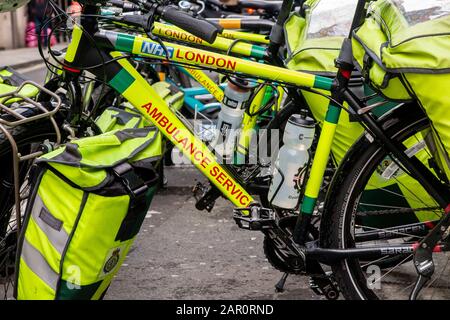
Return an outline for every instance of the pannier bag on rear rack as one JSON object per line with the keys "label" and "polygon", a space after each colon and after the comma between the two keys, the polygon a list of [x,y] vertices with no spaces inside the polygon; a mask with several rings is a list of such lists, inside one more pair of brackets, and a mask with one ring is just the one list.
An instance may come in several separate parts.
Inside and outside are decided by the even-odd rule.
{"label": "pannier bag on rear rack", "polygon": [[[297,12],[291,14],[284,27],[286,37],[287,51],[286,67],[293,70],[304,71],[327,77],[335,77],[337,71],[334,62],[338,55],[344,38],[348,35],[353,16],[347,13],[355,11],[357,1],[348,0],[344,1],[326,0],[306,0],[301,14]],[[385,196],[387,188],[393,193],[401,195],[407,201],[406,205],[412,208],[420,208],[424,204],[417,201],[416,193],[421,192],[422,188],[418,182],[407,175],[398,170],[389,177],[379,175],[374,177],[362,196],[366,205],[365,210],[374,210],[383,205],[398,206],[398,199],[394,197],[388,201]],[[393,77],[388,87],[380,87],[373,83],[366,83],[362,79],[360,74],[365,71],[362,67],[358,72],[353,72],[352,78],[349,84],[352,91],[359,97],[372,96],[367,105],[378,105],[370,111],[376,117],[381,117],[393,110],[401,103],[413,99],[408,92],[402,85],[397,76]],[[350,149],[363,134],[364,130],[360,123],[354,120],[348,112],[341,114],[336,131],[336,135],[331,147],[334,164],[339,165]],[[325,97],[305,91],[301,91],[314,117],[321,125],[325,118],[329,102]],[[385,228],[397,225],[398,222],[393,215],[388,218],[381,219],[376,216],[362,218],[365,225],[375,228]],[[403,218],[407,215],[410,222],[426,221],[433,218],[433,214],[423,211],[404,213]],[[407,148],[413,148],[422,145],[415,140],[410,140]],[[381,51],[379,47],[388,40],[385,36],[382,41],[378,42],[378,49],[373,49],[377,52]],[[372,32],[362,32],[370,40],[374,38]],[[356,53],[361,54],[361,49],[356,48]],[[322,90],[324,94],[330,95],[330,92]],[[373,63],[373,68],[382,69]],[[374,89],[379,95],[373,96]],[[395,101],[386,101],[386,97]],[[447,115],[447,124],[450,118]],[[450,98],[444,97],[449,102]]]}
{"label": "pannier bag on rear rack", "polygon": [[[336,77],[337,69],[334,61],[338,56],[343,40],[348,34],[353,16],[347,13],[355,11],[357,1],[349,0],[338,2],[334,0],[307,0],[304,4],[302,14],[295,12],[291,14],[284,27],[287,48],[286,67],[293,70],[311,73],[332,78]],[[332,145],[332,158],[336,165],[340,164],[346,153],[364,132],[363,127],[347,113],[342,113],[336,130],[336,135]],[[325,119],[329,101],[326,97],[303,90],[302,94],[315,118],[321,126]],[[355,71],[349,84],[352,91],[359,97],[371,95],[374,91],[361,79],[361,75]],[[377,117],[396,107],[397,103],[389,102],[371,110]],[[379,95],[367,101],[370,105],[384,99]],[[322,94],[330,95],[331,93],[321,89]]]}
{"label": "pannier bag on rear rack", "polygon": [[16,299],[100,299],[124,260],[145,217],[157,185],[157,175],[151,164],[160,156],[160,147],[151,148],[158,135],[157,129],[151,128],[113,130],[101,135],[72,141],[61,148],[38,158],[32,170],[32,190],[25,214],[24,223],[19,239],[15,293]]}
{"label": "pannier bag on rear rack", "polygon": [[[25,81],[29,80],[21,74],[11,68],[6,66],[7,67],[0,67],[0,94],[3,94],[11,92],[15,90],[22,85]],[[35,97],[39,92],[38,88],[29,84],[27,84],[21,89],[20,94],[26,97],[31,98]],[[14,98],[7,101],[0,101],[9,104],[21,100],[20,98]]]}
{"label": "pannier bag on rear rack", "polygon": [[[102,133],[117,129],[132,128],[140,128],[154,126],[154,125],[143,117],[136,108],[135,108],[128,102],[121,104],[119,108],[115,107],[109,107],[96,119],[96,123]],[[172,85],[165,81],[161,81],[153,84],[152,86],[156,91],[172,109],[174,111],[179,111],[183,105],[184,101],[184,93]]]}
{"label": "pannier bag on rear rack", "polygon": [[371,3],[368,11],[369,15],[365,22],[353,35],[353,53],[359,69],[374,88],[390,98],[400,100],[406,100],[415,97],[431,121],[433,130],[432,134],[435,147],[436,158],[440,160],[441,169],[450,177],[450,97],[449,93],[450,83],[450,2],[443,0],[418,1],[414,0],[380,0]]}

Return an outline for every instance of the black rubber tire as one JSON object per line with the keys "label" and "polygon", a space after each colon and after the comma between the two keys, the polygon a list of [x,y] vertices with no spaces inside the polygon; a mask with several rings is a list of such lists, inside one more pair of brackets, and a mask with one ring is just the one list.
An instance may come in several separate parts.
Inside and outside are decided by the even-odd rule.
{"label": "black rubber tire", "polygon": [[[333,182],[334,190],[331,190],[327,198],[326,208],[329,208],[322,217],[320,238],[322,247],[333,248],[343,248],[352,245],[342,243],[348,240],[345,236],[351,228],[353,209],[359,193],[365,186],[368,179],[377,165],[386,153],[375,143],[371,143],[365,139],[359,141],[354,157],[349,156],[348,160],[344,167],[336,176]],[[347,259],[332,265],[333,273],[345,298],[357,300],[362,299],[379,299],[372,290],[368,289],[366,279],[361,270],[358,260]],[[429,120],[419,113],[411,112],[409,117],[394,118],[388,121],[385,128],[388,136],[400,141],[429,125]]]}

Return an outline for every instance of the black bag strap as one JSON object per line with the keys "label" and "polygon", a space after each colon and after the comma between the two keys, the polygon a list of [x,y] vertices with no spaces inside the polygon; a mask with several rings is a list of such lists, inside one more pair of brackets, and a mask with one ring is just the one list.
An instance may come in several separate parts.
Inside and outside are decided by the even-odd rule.
{"label": "black bag strap", "polygon": [[370,70],[373,65],[373,59],[366,53],[364,54],[363,61],[363,66],[361,72],[362,76],[366,83],[370,83]]}
{"label": "black bag strap", "polygon": [[127,214],[123,220],[115,239],[117,241],[125,241],[131,239],[138,233],[140,225],[138,222],[146,213],[147,205],[146,195],[149,188],[145,182],[135,171],[129,163],[126,162],[112,168],[113,173],[122,183],[126,189],[130,197],[130,200]]}
{"label": "black bag strap", "polygon": [[6,70],[7,71],[11,73],[10,75],[0,75],[0,76],[3,80],[3,83],[13,86],[19,86],[28,79],[23,75],[19,73],[15,70],[8,66],[3,68],[0,71]]}

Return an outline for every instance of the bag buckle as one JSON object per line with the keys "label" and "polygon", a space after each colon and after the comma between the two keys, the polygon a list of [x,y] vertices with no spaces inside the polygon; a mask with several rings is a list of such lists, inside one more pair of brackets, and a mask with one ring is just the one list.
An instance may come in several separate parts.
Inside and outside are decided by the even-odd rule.
{"label": "bag buckle", "polygon": [[115,176],[119,178],[123,183],[125,187],[129,193],[132,198],[138,198],[144,195],[148,191],[148,187],[145,183],[134,171],[132,166],[129,163],[125,162],[117,166],[112,169]]}
{"label": "bag buckle", "polygon": [[138,232],[142,221],[145,216],[148,207],[147,206],[146,194],[149,189],[146,183],[136,173],[133,167],[129,163],[125,162],[113,168],[112,169],[115,176],[121,180],[127,191],[130,198],[128,207],[128,211],[117,233],[115,240],[118,241],[125,241],[130,239],[135,236]]}

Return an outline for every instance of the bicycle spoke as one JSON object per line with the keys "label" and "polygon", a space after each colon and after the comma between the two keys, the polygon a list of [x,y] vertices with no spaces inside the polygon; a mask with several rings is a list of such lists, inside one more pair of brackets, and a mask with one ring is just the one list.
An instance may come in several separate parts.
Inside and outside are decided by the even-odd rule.
{"label": "bicycle spoke", "polygon": [[381,188],[377,186],[372,184],[369,184],[367,185],[373,188],[376,188],[377,190],[381,190],[388,193],[395,195],[402,198],[404,198],[406,197],[402,194],[395,192],[391,190],[385,189],[387,188],[381,187]]}
{"label": "bicycle spoke", "polygon": [[404,183],[400,181],[395,177],[396,178],[394,178],[397,183],[401,185],[414,197],[420,202],[421,202],[424,207],[428,206],[427,205],[424,201],[415,194],[415,192],[411,191]]}
{"label": "bicycle spoke", "polygon": [[393,267],[386,272],[385,274],[375,281],[375,282],[379,282],[389,274],[401,265],[406,261],[412,257],[412,254],[409,255],[398,263]]}
{"label": "bicycle spoke", "polygon": [[394,206],[390,205],[382,205],[367,203],[360,203],[360,205],[366,206],[377,207],[393,209],[410,209],[410,208]]}
{"label": "bicycle spoke", "polygon": [[378,262],[380,262],[387,259],[388,257],[389,259],[389,256],[386,256],[379,258],[375,260],[370,261],[365,264],[361,265],[362,268],[364,268],[371,265],[376,264]]}

